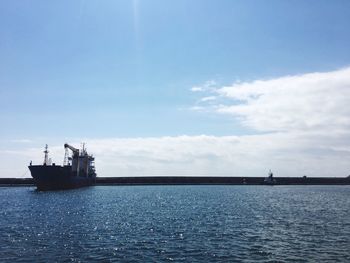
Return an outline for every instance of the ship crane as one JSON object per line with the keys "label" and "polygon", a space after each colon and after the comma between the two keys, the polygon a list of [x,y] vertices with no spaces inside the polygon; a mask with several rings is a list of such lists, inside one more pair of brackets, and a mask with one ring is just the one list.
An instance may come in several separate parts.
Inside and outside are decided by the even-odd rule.
{"label": "ship crane", "polygon": [[66,143],[64,145],[65,149],[69,148],[67,149],[69,149],[74,153],[79,154],[79,150],[72,146]]}
{"label": "ship crane", "polygon": [[72,146],[66,143],[64,144],[65,152],[65,153],[63,165],[69,165],[69,160],[71,160],[70,156],[69,158],[68,149],[70,149],[73,153],[73,155],[79,156],[79,150]]}

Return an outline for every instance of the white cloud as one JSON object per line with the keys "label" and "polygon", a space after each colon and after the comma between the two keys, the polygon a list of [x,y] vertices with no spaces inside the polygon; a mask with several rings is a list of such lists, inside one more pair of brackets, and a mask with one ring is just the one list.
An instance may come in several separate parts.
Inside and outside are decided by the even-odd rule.
{"label": "white cloud", "polygon": [[[350,67],[338,71],[290,76],[267,80],[258,80],[251,82],[240,82],[228,87],[213,88],[214,83],[209,83],[203,86],[210,87],[210,96],[203,97],[200,105],[196,105],[196,110],[230,114],[239,118],[243,124],[258,132],[265,132],[264,134],[233,136],[184,136],[148,138],[123,138],[85,139],[89,151],[96,155],[96,167],[99,176],[175,175],[207,175],[264,176],[270,167],[277,176],[345,176],[349,174],[350,146],[349,132],[350,124]],[[30,148],[26,143],[13,150],[0,150],[0,177],[20,177],[31,159],[35,163],[41,163],[43,158],[42,145]],[[62,163],[64,152],[62,144],[50,148],[50,153],[56,163]],[[221,97],[216,99],[206,99],[213,96]],[[80,142],[71,143],[78,146]]]}
{"label": "white cloud", "polygon": [[[244,176],[265,176],[269,168],[273,169],[277,176],[301,176],[305,174],[312,176],[344,176],[348,174],[349,167],[350,149],[349,144],[343,144],[348,137],[347,133],[328,136],[315,133],[306,134],[301,132],[289,133],[282,132],[260,135],[238,136],[208,136],[204,135],[196,136],[161,137],[149,138],[122,138],[86,139],[88,151],[94,154],[96,158],[96,167],[99,176],[127,176],[150,175],[209,175],[216,176],[221,175]],[[2,161],[1,170],[1,177],[21,177],[31,159],[35,163],[41,163],[43,159],[42,147],[12,151],[0,151],[0,157]],[[62,163],[64,154],[63,145],[58,145],[49,148],[53,162]],[[73,142],[72,145],[80,145]]]}
{"label": "white cloud", "polygon": [[191,91],[194,92],[199,92],[203,91],[203,88],[201,87],[195,86],[191,88]]}
{"label": "white cloud", "polygon": [[190,90],[193,92],[200,92],[211,91],[215,90],[215,88],[217,84],[218,83],[214,80],[209,80],[207,81],[203,84],[199,86],[193,86]]}
{"label": "white cloud", "polygon": [[293,76],[289,76],[267,80],[258,80],[251,82],[244,82],[217,89],[216,92],[225,98],[232,99],[234,103],[218,107],[216,112],[223,113],[227,113],[241,118],[243,124],[259,131],[280,131],[303,130],[323,130],[327,131],[342,130],[349,130],[350,126],[350,68],[324,73],[315,73]]}
{"label": "white cloud", "polygon": [[207,96],[209,97],[204,97],[200,99],[201,102],[205,102],[212,101],[216,100],[216,96]]}
{"label": "white cloud", "polygon": [[[270,159],[273,167],[278,167],[285,175],[296,176],[302,173],[324,176],[341,176],[347,174],[350,169],[348,163],[350,155],[350,140],[348,135],[350,130],[350,67],[330,72],[304,74],[293,76],[286,76],[273,79],[257,80],[249,82],[236,82],[232,85],[211,90],[210,95],[217,96],[216,100],[207,100],[208,94],[200,100],[202,113],[208,111],[233,115],[243,125],[248,127],[257,132],[269,132],[269,135],[242,136],[237,138],[245,142],[240,150],[245,154],[252,148],[258,158],[255,160],[249,156],[245,159],[241,156],[237,158],[243,162],[247,160],[248,165],[268,164]],[[257,175],[257,167],[255,167],[253,174]],[[240,172],[245,168],[238,168]],[[264,145],[264,150],[259,146]]]}

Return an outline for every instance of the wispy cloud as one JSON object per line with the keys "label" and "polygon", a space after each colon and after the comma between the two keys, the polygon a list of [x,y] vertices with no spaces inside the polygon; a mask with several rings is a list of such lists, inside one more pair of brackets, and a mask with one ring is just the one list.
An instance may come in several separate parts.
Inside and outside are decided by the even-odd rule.
{"label": "wispy cloud", "polygon": [[214,96],[207,96],[209,97],[204,97],[200,99],[201,102],[205,102],[217,100],[215,99],[218,97]]}
{"label": "wispy cloud", "polygon": [[207,91],[211,91],[215,90],[217,83],[215,80],[209,80],[204,83],[205,84],[193,86],[190,90],[193,92],[200,92]]}
{"label": "wispy cloud", "polygon": [[198,86],[195,86],[190,89],[192,92],[197,92],[204,91],[202,87]]}
{"label": "wispy cloud", "polygon": [[[226,100],[225,103],[218,104],[214,108],[212,103],[207,106],[219,113],[231,114],[239,118],[242,124],[258,131],[289,131],[298,130],[302,131],[309,130],[326,131],[345,130],[349,130],[350,126],[350,83],[350,68],[345,68],[340,70],[322,73],[314,73],[292,76],[288,76],[266,80],[257,80],[250,82],[242,82],[227,86],[216,88],[212,93]],[[202,100],[203,103],[208,97],[206,93]]]}
{"label": "wispy cloud", "polygon": [[320,129],[329,131],[337,129],[348,130],[350,126],[350,68],[324,73],[315,73],[296,76],[290,76],[269,80],[261,80],[248,83],[242,83],[228,87],[224,87],[217,90],[220,95],[231,99],[241,101],[236,105],[229,105],[220,107],[217,112],[232,114],[242,118],[244,124],[261,131],[282,130],[288,131],[297,129],[298,130]]}

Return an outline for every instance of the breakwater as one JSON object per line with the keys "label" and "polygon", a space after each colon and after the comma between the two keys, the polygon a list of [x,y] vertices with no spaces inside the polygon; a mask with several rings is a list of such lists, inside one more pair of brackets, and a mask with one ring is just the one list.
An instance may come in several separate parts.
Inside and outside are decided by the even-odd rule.
{"label": "breakwater", "polygon": [[[171,185],[194,185],[198,184],[215,185],[263,185],[265,177],[226,177],[188,176],[155,176],[153,177],[103,177],[97,178],[96,184],[101,185]],[[350,177],[337,178],[323,177],[275,177],[275,185],[350,185]]]}
{"label": "breakwater", "polygon": [[[223,177],[215,176],[217,177],[201,176],[142,176],[138,177],[96,177],[96,185],[263,185],[265,177]],[[276,180],[275,185],[350,185],[350,176],[346,177],[273,177]],[[34,185],[33,178],[0,178],[0,185],[5,186],[27,186]]]}

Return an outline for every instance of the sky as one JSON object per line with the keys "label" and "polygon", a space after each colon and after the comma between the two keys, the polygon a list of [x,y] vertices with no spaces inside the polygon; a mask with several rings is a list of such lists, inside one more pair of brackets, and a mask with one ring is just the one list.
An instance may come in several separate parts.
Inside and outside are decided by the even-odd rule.
{"label": "sky", "polygon": [[95,155],[97,176],[185,175],[238,176],[265,176],[270,168],[279,176],[347,176],[350,172],[350,2],[346,0],[323,1],[275,0],[266,1],[252,0],[177,0],[115,0],[47,1],[36,0],[32,1],[0,1],[0,177],[29,177],[28,162],[39,163],[43,161],[43,148],[47,143],[54,163],[62,163],[64,154],[63,144],[67,142],[78,147],[85,141],[88,151]]}

